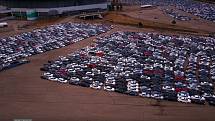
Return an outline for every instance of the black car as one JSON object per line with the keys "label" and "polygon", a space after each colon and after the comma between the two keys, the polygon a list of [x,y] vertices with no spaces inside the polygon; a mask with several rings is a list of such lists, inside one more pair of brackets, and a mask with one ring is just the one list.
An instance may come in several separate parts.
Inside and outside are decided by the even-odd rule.
{"label": "black car", "polygon": [[205,101],[204,100],[196,99],[191,99],[191,103],[199,104],[204,105],[205,103]]}
{"label": "black car", "polygon": [[165,100],[172,101],[177,101],[177,93],[173,91],[163,91],[162,94],[163,92],[163,96]]}
{"label": "black car", "polygon": [[215,97],[214,96],[212,97],[207,98],[207,101],[209,105],[215,106]]}

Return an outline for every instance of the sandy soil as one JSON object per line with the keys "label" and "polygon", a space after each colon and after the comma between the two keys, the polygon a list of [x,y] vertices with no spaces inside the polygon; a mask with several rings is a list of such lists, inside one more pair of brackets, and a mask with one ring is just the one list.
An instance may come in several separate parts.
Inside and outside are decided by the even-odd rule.
{"label": "sandy soil", "polygon": [[[200,121],[204,120],[211,121],[215,120],[214,114],[215,112],[215,108],[210,106],[204,106],[163,101],[159,103],[154,100],[139,97],[135,97],[114,93],[94,90],[92,89],[56,83],[40,79],[41,72],[40,67],[49,60],[55,59],[61,55],[65,55],[88,45],[93,42],[94,37],[92,37],[69,46],[42,54],[30,57],[31,63],[8,70],[0,73],[0,121],[11,121],[15,118],[21,119],[26,118],[35,121],[83,121],[81,120],[90,121],[140,121],[182,121]],[[125,29],[119,26],[114,29],[102,35],[108,35],[116,31]],[[131,27],[130,31],[134,31]],[[135,31],[143,31],[139,29]]]}

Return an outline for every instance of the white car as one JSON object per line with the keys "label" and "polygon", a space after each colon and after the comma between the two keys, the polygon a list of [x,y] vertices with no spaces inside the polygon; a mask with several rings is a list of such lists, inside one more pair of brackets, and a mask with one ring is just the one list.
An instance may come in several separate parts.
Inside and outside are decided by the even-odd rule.
{"label": "white car", "polygon": [[116,81],[114,78],[115,77],[109,77],[107,78],[105,83],[107,84],[111,84],[115,85]]}
{"label": "white car", "polygon": [[182,91],[181,93],[180,91],[177,95],[178,100],[177,98],[178,102],[188,103],[191,103],[191,99],[190,98],[189,93]]}
{"label": "white car", "polygon": [[93,81],[93,82],[90,86],[90,88],[97,89],[98,90],[102,88],[103,83],[97,81]]}
{"label": "white car", "polygon": [[67,83],[69,81],[62,78],[58,78],[58,82],[63,83]]}
{"label": "white car", "polygon": [[76,84],[78,84],[80,81],[80,79],[76,77],[71,77],[69,81],[69,83]]}
{"label": "white car", "polygon": [[142,92],[138,94],[140,95],[139,96],[143,97],[147,97],[147,98],[151,97],[151,94],[146,92]]}
{"label": "white car", "polygon": [[175,91],[175,88],[170,86],[169,86],[165,85],[167,86],[162,86],[162,89],[165,90]]}
{"label": "white car", "polygon": [[158,92],[151,92],[151,98],[158,99],[163,99],[164,98],[162,94]]}
{"label": "white car", "polygon": [[128,82],[128,86],[139,86],[139,85],[136,81],[134,82]]}
{"label": "white car", "polygon": [[202,96],[205,98],[208,98],[212,96],[212,95],[208,93],[204,93]]}
{"label": "white car", "polygon": [[49,73],[50,72],[45,72],[43,75],[47,77],[53,77],[53,74]]}
{"label": "white car", "polygon": [[165,66],[164,68],[165,72],[167,70],[173,71],[173,67],[169,66]]}
{"label": "white car", "polygon": [[163,65],[158,63],[154,63],[155,64],[152,66],[157,67],[163,68]]}
{"label": "white car", "polygon": [[190,97],[191,101],[193,99],[195,99],[193,100],[198,99],[202,101],[205,101],[205,98],[201,96],[197,95],[194,95]]}
{"label": "white car", "polygon": [[206,82],[201,82],[200,85],[208,85],[212,87],[214,85],[212,83]]}
{"label": "white car", "polygon": [[128,91],[139,92],[139,91],[138,87],[128,87],[127,89]]}
{"label": "white car", "polygon": [[86,72],[86,75],[89,76],[94,76],[94,73],[92,72]]}
{"label": "white car", "polygon": [[48,80],[53,81],[58,81],[58,79],[54,77],[48,77]]}
{"label": "white car", "polygon": [[109,91],[115,91],[115,89],[113,87],[109,86],[104,86],[104,90]]}
{"label": "white car", "polygon": [[211,76],[211,79],[214,80],[215,80],[215,76]]}

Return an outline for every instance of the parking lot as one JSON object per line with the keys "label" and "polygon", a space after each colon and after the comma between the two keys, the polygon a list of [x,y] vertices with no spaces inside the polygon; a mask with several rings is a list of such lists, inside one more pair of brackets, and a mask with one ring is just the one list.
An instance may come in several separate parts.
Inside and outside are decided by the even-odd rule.
{"label": "parking lot", "polygon": [[94,25],[86,24],[65,23],[63,24],[52,25],[50,26],[42,29],[38,29],[31,31],[33,32],[28,32],[16,35],[3,38],[0,39],[0,46],[1,44],[0,53],[0,71],[1,71],[15,67],[22,64],[28,63],[29,61],[23,58],[42,53],[55,49],[58,49],[69,45],[87,38],[93,36],[109,31],[111,28],[111,26],[106,26],[95,24]]}
{"label": "parking lot", "polygon": [[145,0],[141,0],[143,4],[149,4],[163,6],[170,6],[170,5],[174,6],[178,9],[192,14],[196,16],[210,21],[215,22],[215,5],[213,4],[205,3],[197,1],[191,0],[153,0],[149,1]]}
{"label": "parking lot", "polygon": [[41,78],[56,82],[65,83],[87,87],[99,90],[103,89],[107,91],[113,91],[134,96],[149,97],[160,100],[162,99],[187,103],[206,104],[206,100],[211,105],[215,105],[214,85],[215,77],[213,62],[215,59],[213,55],[215,52],[213,46],[215,38],[205,37],[197,37],[193,36],[189,37],[177,36],[168,36],[151,33],[116,32],[108,37],[98,39],[96,44],[83,49],[81,51],[73,53],[67,57],[62,56],[57,60],[54,61],[50,60],[48,64],[44,64],[41,70],[46,72],[41,77]]}
{"label": "parking lot", "polygon": [[[40,78],[42,74],[40,70],[41,67],[50,60],[54,60],[59,58],[59,56],[66,55],[69,53],[74,52],[93,43],[94,37],[78,42],[60,49],[54,50],[27,58],[31,61],[31,63],[8,70],[0,73],[1,80],[0,95],[1,93],[0,104],[1,108],[0,112],[1,120],[7,121],[17,118],[31,118],[37,121],[46,121],[61,120],[65,121],[70,119],[77,120],[86,120],[93,121],[97,120],[101,121],[106,120],[110,120],[114,121],[119,120],[133,120],[137,121],[158,120],[160,121],[165,120],[198,120],[196,121],[206,120],[213,121],[214,119],[213,113],[215,112],[214,107],[210,106],[205,106],[165,101],[161,101],[158,105],[156,100],[134,96],[130,96],[113,92],[102,91],[65,84],[51,82]],[[119,30],[124,30],[124,28],[120,29],[122,27],[115,27],[115,29],[103,34],[99,35],[100,37],[104,35],[109,35]],[[135,31],[132,29],[127,29],[127,31]]]}

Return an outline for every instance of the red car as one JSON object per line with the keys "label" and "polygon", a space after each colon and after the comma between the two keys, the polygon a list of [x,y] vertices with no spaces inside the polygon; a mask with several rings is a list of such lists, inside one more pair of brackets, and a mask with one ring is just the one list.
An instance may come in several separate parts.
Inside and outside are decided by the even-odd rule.
{"label": "red car", "polygon": [[182,91],[186,91],[186,92],[190,89],[186,88],[175,88],[175,92],[177,92],[177,93]]}
{"label": "red car", "polygon": [[175,80],[178,81],[185,80],[185,77],[183,76],[175,76]]}

